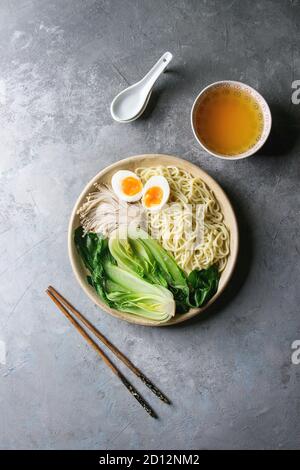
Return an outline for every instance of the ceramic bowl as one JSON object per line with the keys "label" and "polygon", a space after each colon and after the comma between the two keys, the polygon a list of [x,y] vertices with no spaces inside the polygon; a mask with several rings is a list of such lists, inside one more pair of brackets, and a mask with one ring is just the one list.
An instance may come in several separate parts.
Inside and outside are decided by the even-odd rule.
{"label": "ceramic bowl", "polygon": [[[270,109],[264,98],[253,88],[241,82],[228,80],[226,81],[221,81],[213,83],[204,88],[198,95],[195,100],[191,112],[191,124],[194,135],[196,139],[202,148],[211,155],[226,160],[237,160],[249,157],[256,153],[265,143],[270,133],[272,123],[272,119]],[[217,153],[206,147],[197,132],[196,127],[195,119],[198,107],[203,98],[214,89],[222,88],[225,86],[236,89],[237,91],[242,90],[247,91],[258,103],[261,109],[263,116],[263,130],[261,136],[254,146],[245,152],[237,155],[227,156]]]}

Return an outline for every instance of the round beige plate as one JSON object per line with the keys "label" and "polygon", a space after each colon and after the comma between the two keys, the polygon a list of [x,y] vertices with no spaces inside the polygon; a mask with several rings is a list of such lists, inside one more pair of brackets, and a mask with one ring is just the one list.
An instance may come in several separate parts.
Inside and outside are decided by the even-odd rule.
{"label": "round beige plate", "polygon": [[[233,272],[237,257],[238,251],[238,230],[236,218],[232,207],[229,200],[224,192],[215,180],[197,166],[183,159],[172,156],[160,154],[147,154],[127,158],[109,166],[98,173],[87,185],[77,200],[70,219],[68,234],[68,247],[71,264],[76,277],[79,283],[85,292],[91,299],[96,304],[102,309],[114,316],[132,323],[150,326],[162,326],[173,325],[187,320],[202,312],[207,308],[220,296],[228,282]],[[80,225],[77,211],[84,201],[88,193],[93,191],[93,186],[95,182],[110,183],[113,173],[122,169],[127,169],[133,171],[138,167],[143,166],[147,167],[158,165],[173,165],[185,169],[195,176],[200,177],[213,191],[221,207],[225,223],[230,232],[230,253],[226,267],[221,276],[217,293],[214,296],[203,308],[192,309],[188,312],[180,315],[176,315],[169,321],[165,323],[159,323],[154,321],[141,318],[128,313],[120,312],[105,305],[98,296],[86,280],[87,272],[82,263],[77,253],[75,245],[73,240],[74,230]]]}

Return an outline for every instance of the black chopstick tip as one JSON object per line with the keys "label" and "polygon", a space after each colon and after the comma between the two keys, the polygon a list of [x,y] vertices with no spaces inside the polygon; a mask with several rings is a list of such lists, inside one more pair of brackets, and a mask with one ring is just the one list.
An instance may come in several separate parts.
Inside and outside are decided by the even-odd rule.
{"label": "black chopstick tip", "polygon": [[171,403],[169,399],[150,381],[145,375],[140,372],[139,373],[139,377],[144,384],[162,401],[167,404],[171,405]]}
{"label": "black chopstick tip", "polygon": [[164,397],[160,399],[165,403],[169,405],[172,405],[172,403],[168,398],[164,396]]}
{"label": "black chopstick tip", "polygon": [[126,378],[122,373],[118,373],[119,378],[128,390],[133,397],[138,401],[143,408],[151,417],[156,418],[157,418],[157,416],[153,409],[152,409],[135,388]]}

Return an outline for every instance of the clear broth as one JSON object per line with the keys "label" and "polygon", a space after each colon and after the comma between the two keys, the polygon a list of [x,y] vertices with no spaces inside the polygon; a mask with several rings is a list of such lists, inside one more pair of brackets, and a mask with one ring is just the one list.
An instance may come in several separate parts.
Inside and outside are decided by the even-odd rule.
{"label": "clear broth", "polygon": [[233,86],[221,85],[206,92],[200,100],[196,109],[194,121],[197,134],[200,140],[208,150],[223,156],[236,156],[248,151],[260,140],[262,134],[264,123],[262,110],[256,99],[246,91]]}

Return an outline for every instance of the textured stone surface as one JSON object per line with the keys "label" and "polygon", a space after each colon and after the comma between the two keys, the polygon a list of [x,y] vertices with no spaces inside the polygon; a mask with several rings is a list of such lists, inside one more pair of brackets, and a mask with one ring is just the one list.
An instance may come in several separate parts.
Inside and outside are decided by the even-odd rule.
{"label": "textured stone surface", "polygon": [[[299,125],[300,107],[291,104],[292,80],[300,79],[299,38],[300,5],[298,1],[185,1],[2,0],[0,4],[0,157],[1,173],[0,196],[1,244],[0,279],[0,340],[6,344],[6,365],[0,364],[0,448],[64,448],[68,449],[159,448],[300,448],[299,393],[300,367],[291,364],[291,342],[300,338],[299,307],[300,300],[299,235]],[[228,193],[237,212],[241,230],[241,248],[239,264],[230,286],[217,304],[203,318],[182,326],[165,329],[153,329],[125,324],[100,311],[85,296],[76,283],[69,264],[66,243],[67,224],[74,201],[88,180],[107,164],[127,156],[147,152],[158,152],[179,155],[198,164],[216,178]],[[245,161],[227,162],[210,157],[197,146],[190,128],[189,116],[194,97],[206,84],[224,78],[244,81],[262,92],[271,105],[274,123],[271,139],[259,155]],[[161,417],[157,421],[150,419],[50,302],[43,292],[50,282],[57,287],[94,322],[168,394],[174,403],[171,408],[163,404],[132,379]],[[166,49],[174,54],[171,70],[159,80],[145,115],[134,124],[121,125],[112,121],[108,108],[115,94],[142,76]]]}

